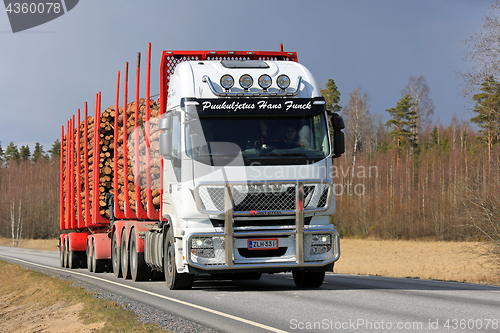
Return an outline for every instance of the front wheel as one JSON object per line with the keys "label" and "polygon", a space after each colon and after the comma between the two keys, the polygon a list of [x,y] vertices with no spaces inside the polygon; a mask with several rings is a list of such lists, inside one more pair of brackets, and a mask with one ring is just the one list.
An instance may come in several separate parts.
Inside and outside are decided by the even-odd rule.
{"label": "front wheel", "polygon": [[164,249],[164,263],[163,267],[164,269],[165,279],[168,289],[172,290],[191,289],[194,281],[194,275],[186,273],[179,273],[177,272],[175,256],[175,249],[173,233],[171,227],[167,233],[165,240]]}
{"label": "front wheel", "polygon": [[303,271],[293,271],[292,274],[295,285],[299,288],[318,288],[324,283],[325,272]]}

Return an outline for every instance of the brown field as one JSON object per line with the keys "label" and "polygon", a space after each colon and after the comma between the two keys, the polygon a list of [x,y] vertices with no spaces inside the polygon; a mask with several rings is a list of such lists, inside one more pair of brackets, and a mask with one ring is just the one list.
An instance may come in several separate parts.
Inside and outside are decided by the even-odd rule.
{"label": "brown field", "polygon": [[446,242],[424,241],[393,241],[362,239],[342,239],[340,243],[341,251],[341,257],[335,265],[334,272],[339,273],[369,275],[375,275],[408,278],[430,279],[477,283],[500,284],[499,267],[486,255],[488,248],[487,244],[475,242]]}
{"label": "brown field", "polygon": [[[51,239],[45,240],[39,239],[35,240],[31,239],[21,239],[19,247],[23,248],[43,250],[52,251],[58,251],[58,239]],[[0,238],[0,245],[5,246],[12,246],[12,240],[5,238]]]}

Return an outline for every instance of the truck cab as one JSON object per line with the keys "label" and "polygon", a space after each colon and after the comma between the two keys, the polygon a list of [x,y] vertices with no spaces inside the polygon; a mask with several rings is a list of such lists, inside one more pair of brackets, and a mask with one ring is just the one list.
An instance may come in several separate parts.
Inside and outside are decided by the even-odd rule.
{"label": "truck cab", "polygon": [[[344,152],[342,118],[328,111],[318,86],[309,70],[295,61],[271,60],[212,59],[183,61],[176,65],[169,79],[168,89],[161,96],[165,112],[159,123],[160,135],[160,154],[163,158],[162,177],[163,190],[161,212],[163,220],[158,228],[147,231],[144,248],[159,249],[145,255],[148,266],[164,269],[169,289],[183,289],[191,287],[195,275],[219,274],[257,278],[263,273],[292,272],[297,287],[319,287],[323,282],[325,271],[333,271],[333,265],[340,257],[339,236],[329,218],[335,211],[335,195],[331,172],[333,159]],[[329,119],[333,115],[332,128]]]}

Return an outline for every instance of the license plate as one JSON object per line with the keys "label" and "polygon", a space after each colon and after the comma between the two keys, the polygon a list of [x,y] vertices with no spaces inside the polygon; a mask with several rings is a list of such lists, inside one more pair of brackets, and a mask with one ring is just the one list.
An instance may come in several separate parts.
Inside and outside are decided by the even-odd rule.
{"label": "license plate", "polygon": [[251,239],[247,241],[247,246],[248,250],[261,250],[278,249],[278,239]]}

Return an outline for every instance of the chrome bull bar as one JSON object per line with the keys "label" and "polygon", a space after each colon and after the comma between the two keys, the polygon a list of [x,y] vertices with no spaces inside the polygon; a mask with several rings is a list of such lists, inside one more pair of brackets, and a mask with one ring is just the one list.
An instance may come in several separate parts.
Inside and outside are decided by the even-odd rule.
{"label": "chrome bull bar", "polygon": [[[191,237],[220,237],[221,233],[212,233],[192,234],[187,238],[188,246],[188,253],[187,258],[190,266],[202,269],[219,270],[261,268],[283,268],[316,267],[325,266],[338,260],[340,256],[340,247],[339,236],[336,230],[332,228],[312,228],[306,231],[304,225],[305,211],[304,188],[305,184],[318,183],[318,181],[299,181],[295,182],[296,186],[295,197],[295,214],[295,230],[246,231],[234,231],[234,216],[279,215],[272,211],[254,211],[234,212],[233,192],[234,186],[243,184],[241,183],[225,183],[224,188],[224,234],[225,264],[201,264],[194,262],[191,258]],[[295,262],[288,261],[276,261],[265,263],[254,263],[234,264],[234,246],[235,236],[240,237],[249,237],[290,236],[295,234]],[[320,234],[327,233],[333,236],[332,243],[334,253],[334,257],[327,260],[305,262],[304,243],[305,235],[310,234]],[[327,181],[319,181],[321,184],[327,184],[329,191],[329,196],[326,206],[319,209],[310,209],[306,211],[324,211],[329,207],[333,193],[333,185]],[[210,213],[203,210],[200,204],[199,188],[208,184],[204,183],[199,185],[195,190],[195,198],[200,212],[205,213]],[[288,184],[291,182],[264,182],[267,184]],[[290,215],[291,211],[287,210],[283,215]],[[253,184],[264,184],[264,183],[250,183]]]}

